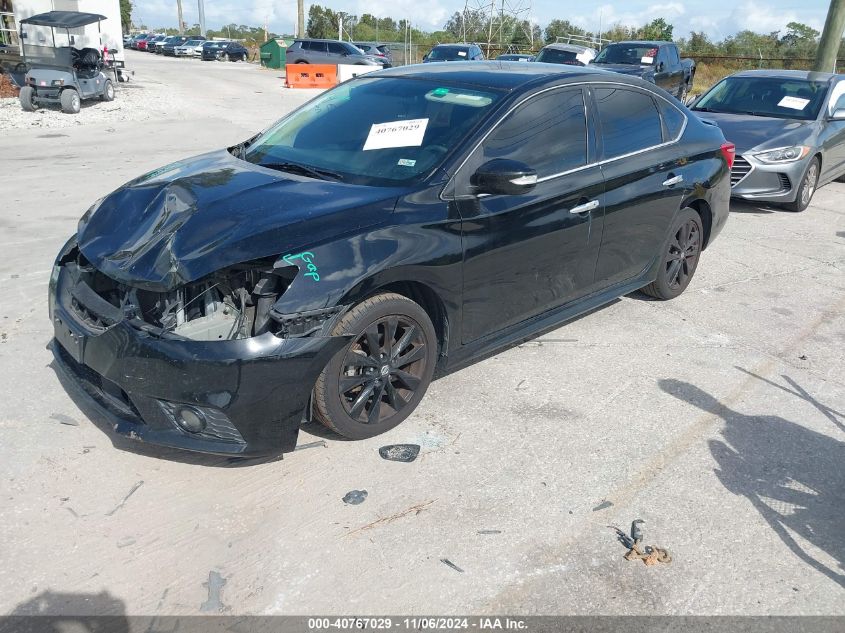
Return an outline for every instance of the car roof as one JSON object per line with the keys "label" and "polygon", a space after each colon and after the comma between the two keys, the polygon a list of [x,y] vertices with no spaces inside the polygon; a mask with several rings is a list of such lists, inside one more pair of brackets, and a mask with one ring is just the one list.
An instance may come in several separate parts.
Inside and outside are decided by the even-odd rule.
{"label": "car roof", "polygon": [[434,46],[433,48],[467,48],[473,46],[478,46],[474,44],[464,43],[442,43]]}
{"label": "car roof", "polygon": [[309,38],[295,38],[295,42],[307,41],[322,42],[338,42],[346,44],[347,42],[341,40],[326,38]]}
{"label": "car roof", "polygon": [[818,72],[802,70],[766,69],[759,69],[755,70],[747,70],[732,74],[731,77],[767,77],[789,79],[787,78],[817,81],[830,81],[837,78],[841,79],[845,79],[845,75],[823,72]]}
{"label": "car roof", "polygon": [[583,67],[541,63],[526,64],[519,62],[497,61],[470,61],[466,62],[438,62],[405,66],[379,71],[377,77],[402,77],[437,81],[510,91],[529,84],[541,84],[551,82],[574,82],[586,79],[611,79],[615,82],[638,85],[642,83],[620,74],[589,66]]}
{"label": "car roof", "polygon": [[561,50],[575,52],[582,52],[592,50],[595,52],[595,49],[581,45],[561,43],[552,43],[543,47],[547,49]]}

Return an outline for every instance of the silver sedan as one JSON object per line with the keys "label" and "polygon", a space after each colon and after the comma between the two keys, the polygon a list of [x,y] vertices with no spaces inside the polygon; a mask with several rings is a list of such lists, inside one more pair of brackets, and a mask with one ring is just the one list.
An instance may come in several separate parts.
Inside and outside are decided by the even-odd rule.
{"label": "silver sedan", "polygon": [[736,145],[736,158],[732,172],[732,196],[750,201],[775,203],[794,211],[802,211],[808,207],[815,191],[820,187],[845,175],[845,75],[783,70],[759,70],[738,73],[725,78],[693,103],[691,109],[702,118],[718,125],[728,140]]}

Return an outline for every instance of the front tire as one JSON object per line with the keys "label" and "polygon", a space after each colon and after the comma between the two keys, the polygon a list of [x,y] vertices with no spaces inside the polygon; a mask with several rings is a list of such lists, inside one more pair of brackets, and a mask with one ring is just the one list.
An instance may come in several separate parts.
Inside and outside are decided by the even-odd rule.
{"label": "front tire", "polygon": [[810,163],[801,181],[796,199],[793,203],[785,204],[784,208],[794,212],[801,212],[805,210],[811,202],[817,186],[820,172],[820,162],[818,157],[814,157]]}
{"label": "front tire", "polygon": [[106,80],[103,89],[103,91],[100,97],[102,101],[106,102],[110,102],[114,100],[115,96],[115,90],[113,84],[111,80]]}
{"label": "front tire", "polygon": [[23,110],[29,112],[34,112],[38,107],[35,101],[35,89],[30,86],[25,86],[20,89],[19,98]]}
{"label": "front tire", "polygon": [[380,293],[365,300],[348,311],[334,328],[333,335],[352,334],[353,340],[335,355],[319,376],[314,391],[314,404],[316,416],[324,425],[348,439],[366,439],[383,433],[397,426],[413,412],[423,397],[433,377],[437,355],[437,337],[430,318],[418,304],[401,295],[393,293]]}
{"label": "front tire", "polygon": [[70,88],[62,91],[60,95],[60,103],[62,111],[69,114],[76,114],[80,112],[81,107],[81,103],[79,95],[75,89]]}
{"label": "front tire", "polygon": [[690,208],[683,208],[673,226],[668,244],[663,255],[656,280],[641,290],[645,293],[660,300],[673,299],[682,294],[689,284],[697,267],[703,245],[703,231],[701,218],[695,210]]}

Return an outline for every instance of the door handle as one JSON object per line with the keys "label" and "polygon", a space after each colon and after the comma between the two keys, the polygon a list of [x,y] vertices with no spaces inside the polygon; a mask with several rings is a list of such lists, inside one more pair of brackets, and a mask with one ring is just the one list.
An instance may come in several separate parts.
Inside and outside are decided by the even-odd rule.
{"label": "door handle", "polygon": [[595,209],[600,206],[599,200],[593,200],[586,203],[576,206],[569,210],[570,214],[579,214],[586,213]]}
{"label": "door handle", "polygon": [[668,179],[661,184],[666,187],[670,187],[683,182],[683,175],[679,175]]}

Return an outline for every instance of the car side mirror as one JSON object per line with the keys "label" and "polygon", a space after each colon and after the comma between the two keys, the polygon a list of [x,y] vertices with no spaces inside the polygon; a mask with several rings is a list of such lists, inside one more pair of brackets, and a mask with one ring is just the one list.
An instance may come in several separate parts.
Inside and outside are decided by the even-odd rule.
{"label": "car side mirror", "polygon": [[831,116],[831,120],[845,120],[845,108],[838,108],[833,112]]}
{"label": "car side mirror", "polygon": [[657,72],[663,72],[664,68],[664,63],[662,62],[658,62],[656,69]]}
{"label": "car side mirror", "polygon": [[75,38],[72,34],[69,38],[69,42],[72,47],[75,43]]}
{"label": "car side mirror", "polygon": [[522,162],[505,159],[494,159],[481,166],[472,177],[471,184],[476,187],[478,193],[488,194],[517,195],[525,193],[531,190],[536,186],[538,179],[536,171]]}

